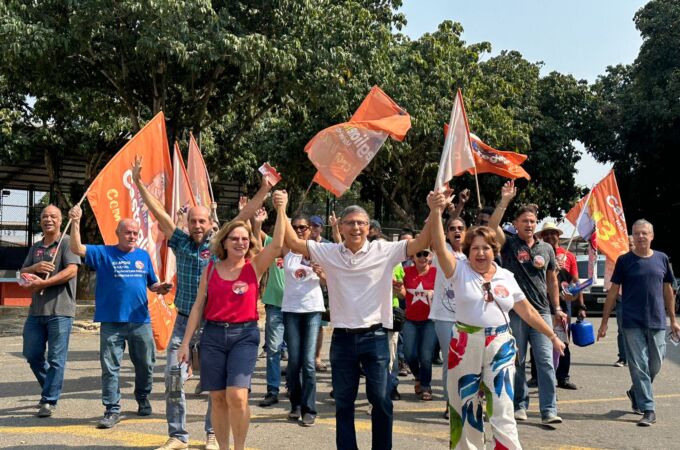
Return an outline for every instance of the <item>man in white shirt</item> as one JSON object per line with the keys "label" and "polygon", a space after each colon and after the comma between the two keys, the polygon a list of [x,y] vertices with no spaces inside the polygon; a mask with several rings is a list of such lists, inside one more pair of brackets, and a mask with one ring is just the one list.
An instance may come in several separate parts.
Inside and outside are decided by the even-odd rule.
{"label": "man in white shirt", "polygon": [[365,372],[367,397],[372,406],[372,449],[391,449],[393,409],[390,393],[391,384],[387,373],[390,358],[386,328],[392,328],[392,268],[408,257],[427,247],[430,239],[430,224],[438,218],[439,211],[445,204],[444,194],[430,194],[427,201],[432,211],[420,236],[410,241],[389,242],[382,240],[368,241],[369,217],[365,210],[358,206],[348,206],[340,215],[340,229],[345,241],[339,244],[299,240],[289,223],[286,230],[285,245],[293,251],[303,255],[322,267],[326,273],[332,323],[334,330],[331,346],[332,382],[336,407],[336,447],[345,450],[358,449],[354,424],[354,405],[358,391],[360,366]]}

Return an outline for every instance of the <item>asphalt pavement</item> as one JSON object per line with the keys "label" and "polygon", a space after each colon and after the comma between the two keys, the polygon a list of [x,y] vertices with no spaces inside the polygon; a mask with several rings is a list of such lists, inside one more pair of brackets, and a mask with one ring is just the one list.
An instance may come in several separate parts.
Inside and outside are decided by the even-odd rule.
{"label": "asphalt pavement", "polygon": [[[137,417],[133,394],[134,372],[126,354],[121,372],[122,408],[126,418],[111,430],[98,430],[95,425],[104,412],[100,399],[99,332],[81,328],[72,335],[63,395],[54,417],[45,419],[36,418],[39,387],[21,354],[22,344],[18,326],[14,333],[9,325],[0,321],[3,336],[0,340],[0,448],[48,450],[77,449],[154,449],[167,439],[163,375],[165,353],[158,353],[151,401],[155,413],[149,417]],[[572,346],[572,379],[580,389],[575,391],[558,389],[558,412],[565,422],[551,430],[542,426],[537,408],[536,389],[531,389],[532,398],[528,421],[519,425],[520,439],[525,449],[680,449],[678,409],[680,402],[680,348],[668,344],[668,355],[661,372],[654,384],[657,407],[657,423],[647,429],[635,425],[640,416],[633,415],[625,392],[630,383],[628,368],[612,367],[617,355],[615,320],[610,320],[610,332],[605,340],[584,348]],[[247,443],[249,449],[335,449],[335,421],[333,400],[329,397],[331,372],[318,374],[317,397],[319,415],[315,427],[304,428],[285,420],[290,405],[282,394],[279,405],[262,409],[256,405],[266,392],[265,359],[259,359],[253,381],[253,391],[250,398],[252,417]],[[441,367],[435,366],[434,401],[424,402],[415,398],[411,376],[400,378],[401,401],[395,401],[394,449],[425,449],[446,448],[448,444],[448,425],[442,416],[445,407],[440,383]],[[202,449],[205,436],[203,425],[208,396],[190,394],[188,402],[188,427],[191,434],[191,448]],[[356,405],[356,425],[360,449],[370,449],[370,416],[366,414],[368,404],[362,382]],[[193,393],[197,380],[187,381],[187,391]],[[327,362],[329,338],[328,332],[323,353]],[[486,435],[491,449],[491,429],[486,423]],[[593,319],[595,328],[599,327],[599,319]]]}

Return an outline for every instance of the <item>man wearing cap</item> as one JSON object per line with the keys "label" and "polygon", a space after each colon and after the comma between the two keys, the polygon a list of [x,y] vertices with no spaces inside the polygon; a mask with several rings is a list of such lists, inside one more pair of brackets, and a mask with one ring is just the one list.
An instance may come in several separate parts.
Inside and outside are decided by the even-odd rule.
{"label": "man wearing cap", "polygon": [[[561,288],[559,295],[560,306],[567,315],[566,323],[568,324],[573,314],[572,302],[577,302],[578,315],[580,319],[584,319],[586,315],[586,311],[582,292],[573,297],[562,290],[570,284],[579,282],[577,262],[575,256],[567,250],[559,247],[559,239],[563,232],[552,222],[546,222],[539,233],[537,234],[540,239],[552,246],[555,251],[557,264],[557,277]],[[564,351],[564,355],[560,356],[556,371],[557,386],[564,389],[576,390],[577,386],[570,380],[569,372],[570,368],[570,354],[568,342],[565,336],[564,342],[566,346]]]}

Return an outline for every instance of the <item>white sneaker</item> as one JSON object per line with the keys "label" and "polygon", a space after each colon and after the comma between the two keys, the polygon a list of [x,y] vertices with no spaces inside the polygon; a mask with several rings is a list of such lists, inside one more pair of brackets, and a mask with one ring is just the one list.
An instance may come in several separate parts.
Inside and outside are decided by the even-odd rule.
{"label": "white sneaker", "polygon": [[212,433],[208,433],[206,436],[205,450],[219,450],[219,446],[216,440],[216,436]]}
{"label": "white sneaker", "polygon": [[556,415],[551,415],[542,419],[542,424],[559,424],[563,422],[562,418]]}
{"label": "white sneaker", "polygon": [[519,410],[515,410],[514,415],[515,420],[520,421],[524,421],[528,420],[528,417],[525,409],[517,409]]}
{"label": "white sneaker", "polygon": [[189,448],[188,444],[183,442],[175,437],[170,437],[163,446],[157,448],[156,450],[183,450]]}

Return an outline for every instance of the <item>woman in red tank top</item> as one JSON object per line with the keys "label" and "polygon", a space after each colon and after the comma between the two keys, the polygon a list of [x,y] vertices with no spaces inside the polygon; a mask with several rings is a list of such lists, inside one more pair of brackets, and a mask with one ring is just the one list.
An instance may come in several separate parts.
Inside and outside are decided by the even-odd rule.
{"label": "woman in red tank top", "polygon": [[201,342],[202,388],[210,392],[212,404],[212,420],[215,433],[220,448],[229,448],[229,433],[234,432],[234,450],[244,449],[250,417],[248,402],[248,389],[257,358],[257,351],[259,344],[258,317],[256,306],[259,280],[276,257],[281,253],[285,234],[284,214],[278,213],[287,206],[287,192],[276,190],[273,194],[273,201],[277,216],[272,242],[261,251],[255,255],[255,242],[251,231],[245,222],[237,221],[228,222],[213,238],[211,248],[218,261],[210,263],[201,278],[196,300],[190,314],[184,338],[178,352],[178,362],[188,362],[190,357],[189,343],[194,333],[200,326],[201,318],[206,320]]}

